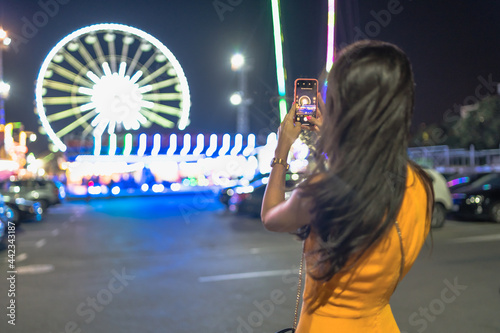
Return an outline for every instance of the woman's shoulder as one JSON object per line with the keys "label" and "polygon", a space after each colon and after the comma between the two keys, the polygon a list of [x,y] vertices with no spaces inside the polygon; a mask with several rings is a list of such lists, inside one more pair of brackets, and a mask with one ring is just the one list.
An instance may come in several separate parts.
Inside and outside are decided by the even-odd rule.
{"label": "woman's shoulder", "polygon": [[432,216],[432,212],[434,199],[431,179],[424,169],[412,162],[408,164],[407,185],[400,213],[400,218],[403,219],[411,220],[410,226],[414,227],[421,224],[426,232],[430,227],[430,221]]}
{"label": "woman's shoulder", "polygon": [[413,161],[409,161],[407,165],[407,188],[413,187],[418,188],[430,189],[432,186],[432,180],[425,170]]}

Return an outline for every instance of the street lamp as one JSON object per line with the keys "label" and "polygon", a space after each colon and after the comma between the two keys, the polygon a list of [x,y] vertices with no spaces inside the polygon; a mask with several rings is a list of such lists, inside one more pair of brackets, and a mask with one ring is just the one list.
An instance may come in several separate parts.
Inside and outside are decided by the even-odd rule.
{"label": "street lamp", "polygon": [[236,106],[240,105],[243,101],[243,98],[241,93],[239,92],[235,92],[232,96],[231,94],[230,100],[231,104]]}
{"label": "street lamp", "polygon": [[10,85],[8,83],[1,81],[0,82],[0,94],[1,98],[7,98],[10,90]]}
{"label": "street lamp", "polygon": [[246,97],[247,86],[247,82],[246,74],[249,70],[249,66],[245,62],[245,58],[242,54],[238,53],[231,57],[231,69],[238,73],[238,92],[235,92],[230,98],[230,102],[237,107],[237,123],[236,121],[237,132],[244,135],[249,134],[249,119],[248,106],[252,101]]}
{"label": "street lamp", "polygon": [[245,59],[240,53],[233,55],[231,59],[231,67],[233,71],[237,71],[243,68],[243,67],[245,63]]}
{"label": "street lamp", "polygon": [[10,84],[3,82],[3,55],[2,55],[4,47],[8,47],[12,41],[10,37],[8,37],[7,32],[0,27],[0,43],[1,41],[0,48],[0,124],[5,125],[5,120],[4,101],[8,96],[10,89]]}

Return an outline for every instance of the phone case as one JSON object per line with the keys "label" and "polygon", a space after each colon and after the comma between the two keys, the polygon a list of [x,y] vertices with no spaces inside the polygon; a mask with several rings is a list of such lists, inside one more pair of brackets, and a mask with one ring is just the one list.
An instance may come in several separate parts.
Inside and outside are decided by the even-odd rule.
{"label": "phone case", "polygon": [[295,114],[295,122],[299,122],[306,125],[313,125],[308,121],[304,119],[307,117],[316,117],[317,106],[318,104],[317,98],[318,92],[318,81],[315,79],[296,79],[295,84],[294,99],[296,107]]}

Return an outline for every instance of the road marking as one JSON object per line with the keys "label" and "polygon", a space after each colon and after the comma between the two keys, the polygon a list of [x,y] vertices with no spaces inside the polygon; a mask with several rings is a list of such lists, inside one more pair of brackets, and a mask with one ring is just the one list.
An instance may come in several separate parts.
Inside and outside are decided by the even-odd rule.
{"label": "road marking", "polygon": [[47,237],[52,235],[52,232],[48,230],[30,230],[28,234],[27,232],[27,236],[31,239],[36,239],[47,238]]}
{"label": "road marking", "polygon": [[26,253],[22,253],[16,256],[16,262],[21,262],[27,259],[27,257],[28,257]]}
{"label": "road marking", "polygon": [[44,239],[42,239],[38,241],[35,244],[35,245],[38,249],[39,248],[43,247],[46,243],[46,240]]}
{"label": "road marking", "polygon": [[465,243],[480,242],[499,241],[500,241],[500,234],[494,234],[490,235],[474,236],[458,238],[451,241],[451,242],[456,243]]}
{"label": "road marking", "polygon": [[39,264],[37,265],[31,265],[16,267],[17,274],[37,274],[46,273],[54,270],[54,266],[49,264]]}
{"label": "road marking", "polygon": [[59,229],[53,229],[55,230],[51,230],[53,231],[51,232],[54,237],[59,235],[60,231],[59,233]]}
{"label": "road marking", "polygon": [[291,274],[298,274],[298,270],[293,270],[287,269],[289,270],[281,270],[265,271],[253,272],[241,273],[221,275],[212,276],[198,277],[198,281],[202,283],[207,282],[213,282],[231,280],[245,279],[254,278],[277,276]]}

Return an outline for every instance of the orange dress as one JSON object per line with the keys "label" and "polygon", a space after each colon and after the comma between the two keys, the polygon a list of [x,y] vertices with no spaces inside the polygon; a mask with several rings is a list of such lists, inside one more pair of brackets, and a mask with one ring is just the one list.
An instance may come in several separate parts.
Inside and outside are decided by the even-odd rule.
{"label": "orange dress", "polygon": [[[329,282],[319,282],[306,275],[302,310],[296,333],[393,333],[400,332],[392,313],[389,303],[390,298],[395,289],[400,276],[401,260],[402,256],[400,242],[396,227],[392,227],[389,233],[361,258],[354,269],[342,274],[337,274]],[[406,190],[399,215],[398,220],[402,236],[405,259],[403,271],[403,277],[409,271],[417,257],[430,229],[430,216],[427,216],[427,196],[423,183],[409,165]],[[314,247],[314,237],[306,238],[305,251]],[[306,267],[312,259],[306,257]]]}

